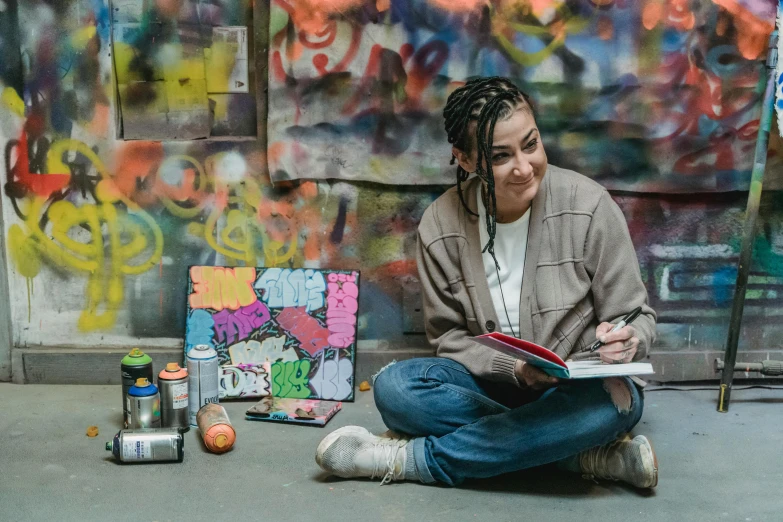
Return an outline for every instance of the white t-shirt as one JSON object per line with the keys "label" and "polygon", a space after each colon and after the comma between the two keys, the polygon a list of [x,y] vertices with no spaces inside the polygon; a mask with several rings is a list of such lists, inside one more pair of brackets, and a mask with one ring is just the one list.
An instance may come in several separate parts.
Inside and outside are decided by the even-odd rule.
{"label": "white t-shirt", "polygon": [[[497,223],[494,250],[499,266],[499,280],[495,265],[489,251],[483,252],[483,261],[486,275],[495,310],[500,322],[500,329],[504,334],[512,335],[512,326],[514,334],[519,335],[519,307],[522,284],[530,214],[530,207],[522,217],[511,223]],[[481,195],[483,191],[478,189],[477,193],[481,250],[485,246],[489,239],[486,227],[485,207]],[[503,303],[505,298],[505,310]]]}

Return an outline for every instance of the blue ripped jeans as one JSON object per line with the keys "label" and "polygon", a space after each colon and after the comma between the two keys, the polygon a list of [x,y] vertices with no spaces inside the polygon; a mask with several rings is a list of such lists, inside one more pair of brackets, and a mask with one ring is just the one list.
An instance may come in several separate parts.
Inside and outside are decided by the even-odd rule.
{"label": "blue ripped jeans", "polygon": [[633,428],[642,416],[643,398],[631,379],[623,378],[630,393],[630,408],[617,407],[601,379],[565,381],[543,393],[520,389],[514,386],[477,379],[462,365],[450,359],[436,357],[410,359],[391,365],[378,374],[374,386],[375,401],[384,422],[391,430],[413,437],[413,453],[419,477],[423,482],[456,485],[469,478],[483,478],[555,462],[568,469],[579,471],[576,456],[579,452],[607,443]]}

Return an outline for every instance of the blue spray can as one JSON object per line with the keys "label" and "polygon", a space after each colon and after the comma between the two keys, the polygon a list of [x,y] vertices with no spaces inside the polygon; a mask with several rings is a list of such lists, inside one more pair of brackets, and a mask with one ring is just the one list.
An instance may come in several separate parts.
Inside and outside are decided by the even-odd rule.
{"label": "blue spray can", "polygon": [[157,428],[161,427],[160,403],[160,395],[157,387],[149,382],[147,378],[139,378],[134,386],[132,386],[128,392],[127,399],[127,406],[128,412],[127,424],[130,429],[149,428]]}

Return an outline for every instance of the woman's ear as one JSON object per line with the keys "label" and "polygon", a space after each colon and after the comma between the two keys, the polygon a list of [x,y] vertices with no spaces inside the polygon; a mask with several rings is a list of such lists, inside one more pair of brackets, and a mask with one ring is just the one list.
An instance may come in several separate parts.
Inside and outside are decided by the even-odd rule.
{"label": "woman's ear", "polygon": [[475,163],[470,156],[470,155],[456,147],[452,147],[452,154],[456,157],[459,164],[466,172],[471,173],[476,172]]}

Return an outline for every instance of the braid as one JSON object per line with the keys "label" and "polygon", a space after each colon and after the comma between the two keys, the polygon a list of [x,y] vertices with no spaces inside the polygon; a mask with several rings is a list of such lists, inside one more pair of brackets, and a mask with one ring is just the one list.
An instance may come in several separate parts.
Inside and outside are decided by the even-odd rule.
{"label": "braid", "polygon": [[[465,85],[457,89],[449,96],[443,112],[448,142],[464,152],[471,152],[473,141],[467,130],[472,120],[476,122],[475,140],[477,147],[476,175],[486,183],[489,201],[485,204],[487,233],[490,238],[481,252],[489,252],[497,267],[498,263],[494,253],[494,241],[497,225],[495,183],[491,159],[495,125],[498,119],[503,119],[520,106],[534,114],[533,107],[528,96],[507,79],[498,77],[471,79]],[[457,170],[457,190],[461,204],[470,214],[478,216],[467,206],[462,189],[462,184],[471,175],[458,165]],[[457,158],[452,154],[451,165]]]}

